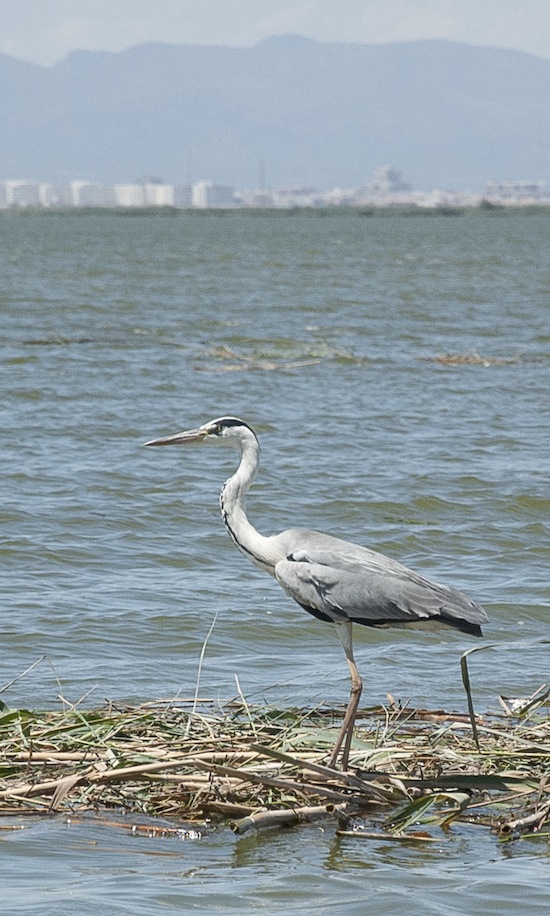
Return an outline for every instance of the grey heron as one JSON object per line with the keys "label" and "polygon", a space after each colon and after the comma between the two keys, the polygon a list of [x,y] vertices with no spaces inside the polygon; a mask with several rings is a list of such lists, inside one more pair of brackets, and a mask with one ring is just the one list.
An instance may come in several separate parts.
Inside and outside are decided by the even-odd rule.
{"label": "grey heron", "polygon": [[354,657],[352,639],[352,623],[373,627],[404,627],[445,625],[475,636],[482,636],[481,625],[487,621],[486,612],[472,600],[450,587],[432,582],[385,555],[347,541],[312,530],[293,528],[271,536],[263,536],[248,520],[245,509],[245,497],[259,467],[260,449],[257,436],[247,423],[235,417],[221,417],[196,428],[146,442],[147,446],[183,445],[200,442],[219,443],[237,448],[241,454],[237,470],[223,485],[220,497],[222,519],[233,542],[246,557],[276,579],[286,593],[306,611],[322,621],[334,623],[345,653],[351,678],[350,700],[328,765],[334,768],[341,753],[341,767],[347,770],[354,723],[362,690],[362,683]]}

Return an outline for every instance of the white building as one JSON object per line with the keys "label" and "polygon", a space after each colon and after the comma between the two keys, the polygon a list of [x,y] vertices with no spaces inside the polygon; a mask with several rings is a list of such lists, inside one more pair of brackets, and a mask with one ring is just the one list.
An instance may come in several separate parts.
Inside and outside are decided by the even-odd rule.
{"label": "white building", "polygon": [[160,182],[152,181],[143,183],[144,206],[149,207],[170,207],[174,206],[174,186]]}
{"label": "white building", "polygon": [[50,183],[41,183],[39,187],[40,205],[45,208],[67,208],[73,206],[71,191],[70,186],[66,184],[55,185]]}
{"label": "white building", "polygon": [[70,181],[71,200],[72,206],[89,208],[98,207],[111,207],[115,206],[115,196],[112,186],[86,181]]}
{"label": "white building", "polygon": [[4,195],[6,208],[18,208],[41,207],[40,194],[40,184],[26,180],[8,180],[4,182]]}
{"label": "white building", "polygon": [[119,207],[129,208],[136,207],[144,207],[144,202],[143,187],[141,184],[129,183],[123,184],[114,184],[113,189],[115,200],[115,205]]}
{"label": "white building", "polygon": [[372,182],[369,189],[372,193],[384,196],[411,191],[411,187],[408,183],[404,182],[400,171],[388,165],[378,168],[374,173]]}
{"label": "white building", "polygon": [[488,184],[485,190],[485,198],[491,200],[502,202],[534,202],[539,200],[543,196],[542,191],[542,187],[538,182],[522,180],[513,180],[509,181],[495,181]]}
{"label": "white building", "polygon": [[192,193],[191,198],[193,207],[202,209],[209,208],[222,208],[235,206],[235,194],[233,188],[227,186],[215,185],[211,180],[203,180],[192,185]]}
{"label": "white building", "polygon": [[174,206],[175,194],[175,186],[152,180],[140,182],[114,185],[114,197],[116,206],[128,208],[169,207]]}
{"label": "white building", "polygon": [[274,189],[273,194],[274,205],[279,208],[307,207],[307,208],[323,206],[323,196],[315,188],[298,186],[284,186]]}

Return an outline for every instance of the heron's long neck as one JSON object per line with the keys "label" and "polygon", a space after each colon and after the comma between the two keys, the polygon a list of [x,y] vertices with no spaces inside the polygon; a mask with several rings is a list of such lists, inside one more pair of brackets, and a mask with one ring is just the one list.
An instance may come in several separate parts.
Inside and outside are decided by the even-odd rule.
{"label": "heron's long neck", "polygon": [[248,490],[253,481],[259,465],[259,446],[257,441],[247,441],[242,444],[240,464],[235,474],[226,481],[220,493],[220,506],[223,521],[232,540],[242,553],[265,570],[273,574],[275,559],[270,556],[269,543],[270,539],[260,534],[248,520],[245,510],[245,497]]}

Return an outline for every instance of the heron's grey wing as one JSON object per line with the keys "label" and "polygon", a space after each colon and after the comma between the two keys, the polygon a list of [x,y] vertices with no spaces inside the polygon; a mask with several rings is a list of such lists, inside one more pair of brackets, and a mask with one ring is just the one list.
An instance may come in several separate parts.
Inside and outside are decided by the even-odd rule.
{"label": "heron's grey wing", "polygon": [[477,632],[486,618],[485,612],[465,595],[445,586],[433,583],[383,555],[351,545],[345,555],[341,556],[341,544],[327,542],[296,551],[277,563],[274,574],[286,593],[312,613],[327,620],[348,620],[370,626],[395,626],[435,621]]}

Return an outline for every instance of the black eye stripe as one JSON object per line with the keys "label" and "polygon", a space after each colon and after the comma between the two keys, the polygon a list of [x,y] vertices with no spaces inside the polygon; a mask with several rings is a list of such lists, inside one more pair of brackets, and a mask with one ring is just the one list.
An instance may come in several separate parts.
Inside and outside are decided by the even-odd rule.
{"label": "black eye stripe", "polygon": [[224,417],[212,423],[209,427],[209,433],[213,435],[220,435],[226,428],[237,427],[248,429],[251,429],[245,422],[238,418],[234,417]]}
{"label": "black eye stripe", "polygon": [[217,424],[220,428],[225,427],[230,427],[237,426],[248,427],[246,423],[241,420],[237,418],[231,417],[225,417]]}

